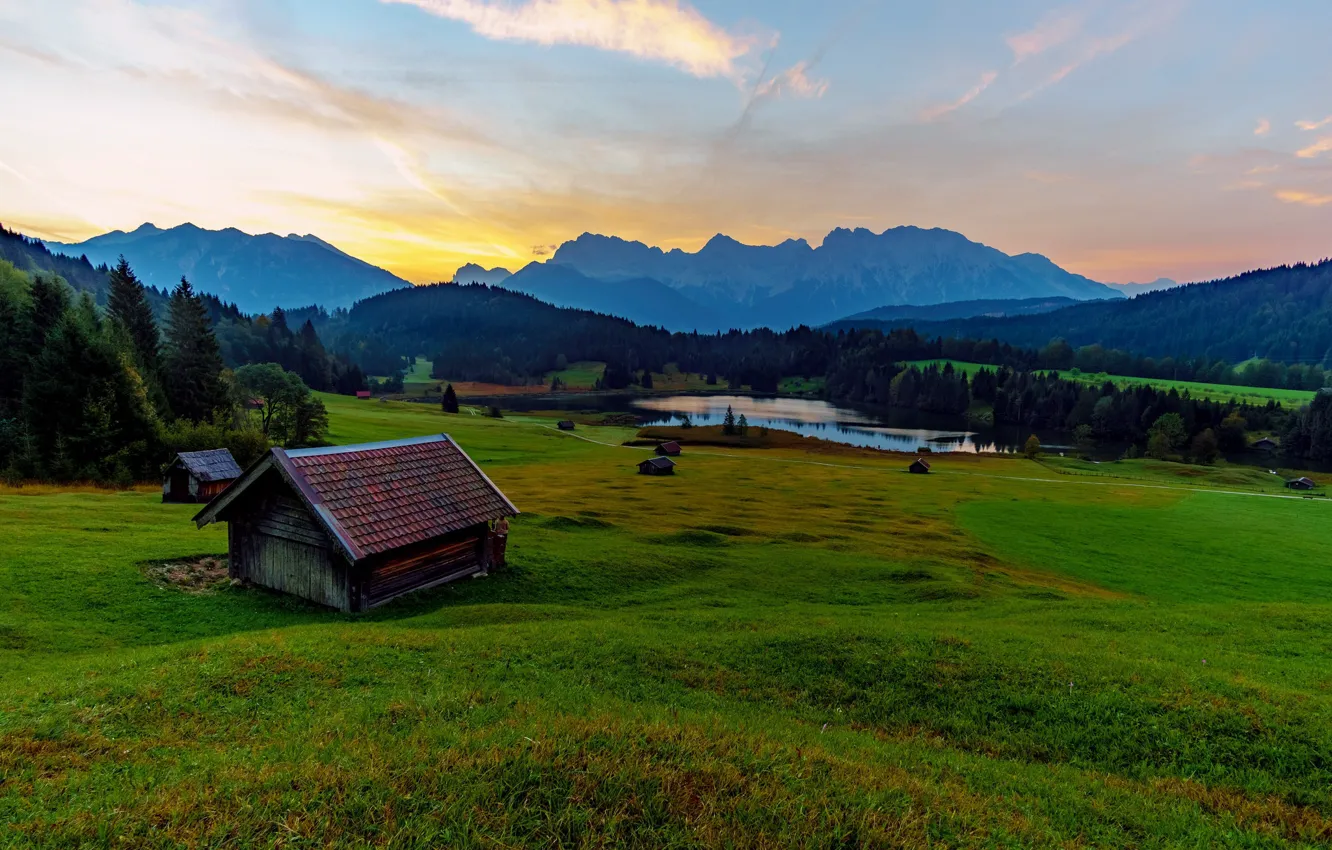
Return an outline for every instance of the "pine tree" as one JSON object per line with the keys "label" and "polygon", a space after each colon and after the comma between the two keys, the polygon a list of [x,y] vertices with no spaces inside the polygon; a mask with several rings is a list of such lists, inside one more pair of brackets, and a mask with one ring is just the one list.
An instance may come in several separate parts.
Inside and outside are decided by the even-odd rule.
{"label": "pine tree", "polygon": [[160,335],[144,289],[123,255],[109,275],[109,290],[107,306],[107,317],[126,331],[133,346],[134,355],[141,374],[150,383],[158,380],[160,365]]}
{"label": "pine tree", "polygon": [[735,432],[740,436],[747,436],[748,424],[746,417],[742,412],[735,427]]}
{"label": "pine tree", "polygon": [[732,408],[729,404],[723,422],[723,433],[726,435],[733,435],[736,430],[736,419]]}
{"label": "pine tree", "polygon": [[29,347],[29,356],[36,356],[45,344],[46,337],[62,319],[72,303],[72,292],[64,280],[57,276],[40,273],[34,276],[30,289],[32,307],[29,325],[30,334]]}
{"label": "pine tree", "polygon": [[455,391],[451,383],[447,385],[443,394],[441,404],[444,413],[451,413],[455,414],[459,412],[459,402]]}
{"label": "pine tree", "polygon": [[205,306],[186,279],[182,277],[181,282],[172,293],[167,325],[164,365],[164,383],[171,409],[178,418],[199,422],[210,420],[214,411],[227,406],[226,393],[220,375],[224,364]]}

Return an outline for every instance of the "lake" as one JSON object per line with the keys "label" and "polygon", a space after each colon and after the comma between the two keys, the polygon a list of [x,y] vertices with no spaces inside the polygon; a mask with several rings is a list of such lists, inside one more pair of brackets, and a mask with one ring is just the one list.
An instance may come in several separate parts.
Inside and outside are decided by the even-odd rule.
{"label": "lake", "polygon": [[[961,418],[898,410],[871,410],[810,399],[729,395],[693,395],[647,396],[627,394],[593,394],[585,395],[515,396],[489,399],[471,398],[466,403],[495,404],[516,412],[554,410],[635,413],[646,425],[678,423],[687,415],[694,425],[721,425],[729,405],[737,418],[743,414],[751,428],[766,427],[856,446],[911,453],[924,446],[935,452],[1020,452],[1031,430],[1013,427],[979,428],[961,425]],[[1066,435],[1037,433],[1045,449],[1058,451],[1069,448]]]}

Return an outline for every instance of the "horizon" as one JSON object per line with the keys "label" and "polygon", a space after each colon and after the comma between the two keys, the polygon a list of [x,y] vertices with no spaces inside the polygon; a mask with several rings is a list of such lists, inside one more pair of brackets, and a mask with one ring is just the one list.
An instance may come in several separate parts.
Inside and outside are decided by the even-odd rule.
{"label": "horizon", "polygon": [[498,4],[475,0],[294,0],[284,3],[55,0],[37,9],[0,1],[0,71],[25,82],[6,91],[0,147],[0,219],[31,236],[67,244],[156,221],[254,233],[310,234],[414,283],[445,280],[467,263],[516,271],[585,232],[695,252],[717,233],[754,246],[805,238],[812,246],[833,229],[941,228],[1012,255],[1037,253],[1070,271],[1101,282],[1201,281],[1324,257],[1332,209],[1332,103],[1317,84],[1332,68],[1317,40],[1332,11],[1310,0],[1267,10],[1240,3],[1022,2],[1010,8],[918,9],[890,2],[841,2],[813,12],[794,3],[552,0]]}

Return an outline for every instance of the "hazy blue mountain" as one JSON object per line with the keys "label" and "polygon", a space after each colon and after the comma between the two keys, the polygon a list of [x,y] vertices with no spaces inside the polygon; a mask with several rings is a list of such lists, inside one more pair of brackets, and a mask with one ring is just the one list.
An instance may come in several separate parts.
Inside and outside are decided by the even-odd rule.
{"label": "hazy blue mountain", "polygon": [[951,231],[900,226],[878,234],[865,229],[834,229],[816,249],[803,240],[789,240],[775,246],[750,246],[718,234],[696,253],[675,249],[668,251],[619,238],[586,234],[562,245],[548,262],[532,264],[523,271],[525,291],[534,292],[545,274],[558,277],[573,268],[589,278],[611,283],[630,280],[658,282],[709,312],[722,327],[818,325],[886,305],[927,305],[959,301],[1065,297],[1080,300],[1123,297],[1119,292],[1087,278],[1067,272],[1043,256],[1032,254],[1010,256]]}
{"label": "hazy blue mountain", "polygon": [[556,306],[588,310],[628,319],[640,325],[665,327],[672,330],[710,332],[722,329],[724,323],[710,311],[668,286],[650,278],[626,279],[611,281],[596,279],[568,266],[534,262],[505,280],[502,287],[511,291],[524,293]]}
{"label": "hazy blue mountain", "polygon": [[1177,281],[1163,277],[1149,283],[1110,283],[1106,285],[1130,297],[1149,292],[1173,288],[1180,285]]}
{"label": "hazy blue mountain", "polygon": [[474,263],[468,263],[458,269],[451,280],[455,283],[464,284],[480,283],[494,286],[499,285],[513,275],[507,268],[497,267],[491,270]]}
{"label": "hazy blue mountain", "polygon": [[411,284],[384,270],[353,257],[313,235],[281,237],[275,234],[250,235],[233,228],[212,232],[188,223],[168,230],[146,224],[132,232],[114,231],[77,244],[46,243],[51,250],[77,257],[85,254],[94,264],[114,264],[122,253],[145,284],[170,289],[185,275],[198,290],[235,304],[247,313],[269,312],[275,307],[291,308],[318,304],[329,309],[352,306],[354,301]]}
{"label": "hazy blue mountain", "polygon": [[980,317],[997,318],[1044,313],[1081,303],[1078,299],[1061,296],[1044,298],[959,301],[932,305],[901,305],[880,307],[838,320],[823,326],[830,329],[851,328],[871,328],[889,326],[895,322],[934,321]]}

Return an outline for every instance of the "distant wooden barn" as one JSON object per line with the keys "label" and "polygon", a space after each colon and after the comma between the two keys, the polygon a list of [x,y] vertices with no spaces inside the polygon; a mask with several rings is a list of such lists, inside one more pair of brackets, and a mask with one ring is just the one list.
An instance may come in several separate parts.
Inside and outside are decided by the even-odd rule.
{"label": "distant wooden barn", "polygon": [[672,457],[680,456],[682,452],[682,447],[677,441],[670,441],[660,444],[656,449],[656,453],[661,456]]}
{"label": "distant wooden barn", "polygon": [[1278,444],[1273,440],[1269,438],[1263,438],[1254,442],[1251,446],[1252,449],[1260,451],[1273,451],[1278,448]]}
{"label": "distant wooden barn", "polygon": [[558,423],[558,428],[563,431],[571,431],[575,430],[576,426],[574,422],[570,420],[563,420]]}
{"label": "distant wooden barn", "polygon": [[1306,477],[1302,477],[1285,482],[1288,489],[1300,490],[1313,490],[1317,485],[1314,481]]}
{"label": "distant wooden barn", "polygon": [[345,611],[363,611],[408,593],[469,576],[493,566],[489,522],[518,514],[516,508],[447,434],[412,439],[339,447],[293,450],[273,449],[194,518],[199,527],[218,521],[228,522],[230,576]]}
{"label": "distant wooden barn", "polygon": [[909,467],[909,472],[916,474],[927,474],[931,472],[931,464],[923,458],[917,458]]}
{"label": "distant wooden barn", "polygon": [[639,474],[646,475],[673,475],[675,470],[676,464],[667,457],[654,457],[643,461],[638,466]]}
{"label": "distant wooden barn", "polygon": [[243,473],[228,449],[217,449],[194,452],[180,452],[163,475],[163,502],[180,503],[207,503]]}
{"label": "distant wooden barn", "polygon": [[370,390],[357,390],[356,393],[356,398],[361,399],[369,399],[373,396]]}

